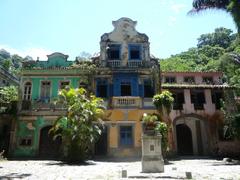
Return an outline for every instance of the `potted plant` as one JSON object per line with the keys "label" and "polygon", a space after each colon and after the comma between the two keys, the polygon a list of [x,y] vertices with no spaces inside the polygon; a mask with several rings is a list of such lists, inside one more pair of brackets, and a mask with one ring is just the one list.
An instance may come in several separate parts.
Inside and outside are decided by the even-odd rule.
{"label": "potted plant", "polygon": [[142,122],[143,120],[144,129],[144,133],[150,135],[154,135],[155,133],[155,129],[159,120],[158,116],[154,114],[148,114],[144,113],[143,115]]}

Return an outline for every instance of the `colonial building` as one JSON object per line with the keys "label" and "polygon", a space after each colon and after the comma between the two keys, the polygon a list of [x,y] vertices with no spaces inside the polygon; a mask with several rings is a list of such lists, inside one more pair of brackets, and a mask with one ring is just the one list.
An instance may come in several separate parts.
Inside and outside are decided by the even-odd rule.
{"label": "colonial building", "polygon": [[135,29],[137,22],[127,18],[122,18],[112,23],[114,27],[113,32],[102,34],[100,44],[100,55],[93,58],[93,62],[96,66],[95,71],[88,71],[84,68],[79,68],[74,61],[68,61],[68,56],[60,53],[54,53],[48,56],[48,61],[33,61],[25,63],[22,73],[20,90],[22,99],[18,118],[12,132],[12,140],[11,145],[12,155],[17,156],[53,156],[57,155],[61,142],[52,140],[48,135],[48,131],[57,117],[65,113],[64,107],[56,106],[51,102],[58,96],[58,91],[66,86],[71,86],[75,88],[83,86],[94,93],[99,97],[103,98],[107,107],[105,123],[106,128],[99,141],[95,144],[94,151],[95,155],[124,156],[140,156],[141,152],[142,117],[144,113],[152,113],[156,112],[152,102],[153,95],[159,92],[162,84],[162,89],[167,89],[173,92],[175,98],[174,107],[170,115],[173,122],[172,125],[173,133],[172,150],[181,154],[209,154],[214,146],[218,138],[216,126],[222,118],[219,108],[219,100],[222,96],[223,89],[229,87],[221,82],[222,73],[184,73],[164,72],[160,79],[160,67],[158,61],[150,56],[150,52],[149,43],[147,35],[137,32]]}

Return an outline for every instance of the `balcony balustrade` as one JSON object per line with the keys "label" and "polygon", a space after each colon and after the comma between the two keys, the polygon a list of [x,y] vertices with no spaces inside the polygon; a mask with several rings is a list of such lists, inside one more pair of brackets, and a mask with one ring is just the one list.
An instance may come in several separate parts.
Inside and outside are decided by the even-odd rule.
{"label": "balcony balustrade", "polygon": [[43,100],[45,101],[39,100],[29,101],[23,100],[22,102],[22,106],[21,110],[26,111],[36,111],[53,110],[65,110],[65,108],[63,104],[55,104],[51,101],[49,100]]}
{"label": "balcony balustrade", "polygon": [[108,60],[107,62],[108,66],[114,68],[121,67],[121,60]]}
{"label": "balcony balustrade", "polygon": [[140,67],[142,66],[142,61],[138,60],[135,61],[131,60],[132,61],[128,61],[127,66],[131,68]]}
{"label": "balcony balustrade", "polygon": [[126,97],[114,97],[112,98],[112,102],[113,108],[140,108],[142,105],[141,98],[139,97],[134,97],[130,96],[132,97],[124,96]]}

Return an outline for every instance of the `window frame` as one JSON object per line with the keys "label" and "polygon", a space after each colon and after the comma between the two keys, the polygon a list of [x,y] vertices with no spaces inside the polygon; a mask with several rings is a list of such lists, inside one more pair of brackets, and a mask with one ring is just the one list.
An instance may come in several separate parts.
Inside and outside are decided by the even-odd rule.
{"label": "window frame", "polygon": [[[134,124],[126,123],[122,124],[121,123],[118,127],[119,131],[118,129],[118,137],[119,135],[118,141],[119,147],[124,147],[122,148],[127,147],[133,147],[135,142],[134,141],[135,137],[135,133],[134,131],[135,127]],[[131,127],[131,138],[130,143],[122,143],[123,141],[121,138],[121,128],[122,128],[125,127]],[[125,135],[126,137],[126,132]]]}
{"label": "window frame", "polygon": [[[129,44],[128,47],[128,60],[133,61],[141,61],[142,59],[142,44]],[[136,48],[136,46],[139,52],[139,58],[132,58],[131,55],[131,49]]]}
{"label": "window frame", "polygon": [[[42,101],[50,101],[50,100],[52,93],[52,81],[50,80],[42,80],[40,81],[40,85],[39,92],[40,90],[39,95],[39,99]],[[42,97],[42,86],[43,82],[50,82],[50,83],[49,87],[50,85],[49,90],[49,97],[45,96],[47,97]]]}
{"label": "window frame", "polygon": [[[173,84],[176,83],[176,77],[175,76],[165,76],[165,78],[164,78],[164,83]],[[169,79],[170,80],[171,79],[171,81],[170,82],[167,82],[167,79]],[[174,79],[174,80],[173,79]],[[173,81],[172,81],[173,80]]]}
{"label": "window frame", "polygon": [[[191,84],[195,84],[196,81],[194,76],[184,76],[183,81],[185,82],[183,83]],[[185,79],[189,78],[190,80],[190,78],[194,81],[189,81],[188,79],[188,81]]]}
{"label": "window frame", "polygon": [[[32,82],[30,81],[26,81],[24,84],[22,92],[23,92],[22,96],[22,100],[27,101],[31,101],[32,97],[32,88],[33,90],[32,86]],[[26,86],[29,86],[27,88],[31,88],[30,89],[30,95],[28,92],[26,95],[25,92],[25,90]],[[30,85],[26,85],[28,83],[30,83]],[[29,98],[26,98],[27,95]],[[29,89],[28,90],[29,93],[29,90]]]}
{"label": "window frame", "polygon": [[[107,60],[111,61],[116,60],[121,60],[122,59],[121,56],[121,48],[122,48],[121,44],[113,43],[111,43],[107,45],[108,48],[107,49],[106,56],[107,54],[106,58],[107,56]],[[116,46],[115,49],[117,47],[119,52],[118,53],[118,58],[110,58],[111,45],[112,46]]]}
{"label": "window frame", "polygon": [[[71,83],[71,81],[69,80],[60,80],[58,85],[58,89],[59,91],[63,89],[65,89],[66,86],[68,86],[70,87]],[[67,84],[64,88],[61,87],[61,83],[65,83],[68,82],[68,85]]]}

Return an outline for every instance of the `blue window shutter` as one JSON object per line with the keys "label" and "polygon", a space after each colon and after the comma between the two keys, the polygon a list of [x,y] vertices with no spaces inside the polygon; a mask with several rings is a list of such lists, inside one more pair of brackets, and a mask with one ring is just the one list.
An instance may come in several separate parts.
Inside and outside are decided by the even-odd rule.
{"label": "blue window shutter", "polygon": [[136,78],[132,78],[131,86],[132,90],[132,96],[138,96],[138,79]]}
{"label": "blue window shutter", "polygon": [[115,80],[114,78],[113,91],[113,95],[116,96],[120,96],[120,81],[117,77]]}

